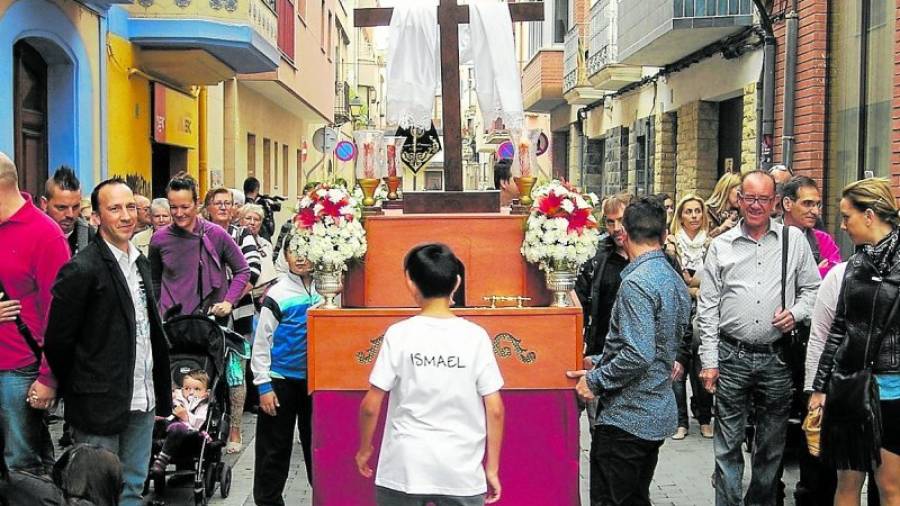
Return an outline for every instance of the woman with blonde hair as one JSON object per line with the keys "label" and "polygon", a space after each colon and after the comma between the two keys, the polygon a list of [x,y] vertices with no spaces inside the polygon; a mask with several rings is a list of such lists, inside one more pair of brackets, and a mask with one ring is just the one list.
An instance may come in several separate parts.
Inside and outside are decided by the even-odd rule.
{"label": "woman with blonde hair", "polygon": [[882,504],[900,504],[900,321],[898,317],[900,302],[900,214],[888,179],[869,178],[850,184],[843,189],[840,203],[841,227],[859,249],[848,261],[831,328],[819,362],[809,406],[811,412],[822,407],[821,456],[823,462],[839,471],[835,505],[859,505],[861,488],[867,472],[874,471]]}
{"label": "woman with blonde hair", "polygon": [[[696,311],[696,299],[700,284],[699,273],[702,269],[705,256],[710,240],[708,236],[709,221],[704,201],[697,195],[689,194],[682,197],[676,206],[666,242],[666,253],[677,259],[682,268],[682,275],[691,295],[693,304],[692,313]],[[702,436],[710,439],[713,435],[713,430],[711,425],[712,397],[703,387],[699,379],[700,366],[699,355],[699,337],[692,332],[690,359],[683,365],[684,371],[673,375],[673,388],[678,409],[678,427],[673,439],[680,440],[688,434],[689,423],[685,376],[689,376],[693,391],[692,410],[699,423]]]}
{"label": "woman with blonde hair", "polygon": [[738,208],[738,194],[741,183],[741,177],[739,173],[728,172],[721,177],[716,184],[711,196],[707,199],[706,204],[710,230],[708,234],[710,238],[714,238],[737,225],[739,217]]}

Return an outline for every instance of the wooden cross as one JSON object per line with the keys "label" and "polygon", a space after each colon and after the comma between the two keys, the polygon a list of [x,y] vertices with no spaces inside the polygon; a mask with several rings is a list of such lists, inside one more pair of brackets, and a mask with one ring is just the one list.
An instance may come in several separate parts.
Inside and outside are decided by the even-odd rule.
{"label": "wooden cross", "polygon": [[[469,5],[458,5],[456,0],[440,0],[437,10],[437,19],[440,26],[440,53],[442,73],[442,94],[444,167],[445,189],[449,191],[463,191],[462,151],[460,105],[459,43],[457,25],[469,23]],[[354,26],[361,27],[389,26],[393,8],[360,8],[354,10]],[[508,4],[512,22],[533,21],[540,21],[544,19],[544,4],[540,2],[523,2]]]}

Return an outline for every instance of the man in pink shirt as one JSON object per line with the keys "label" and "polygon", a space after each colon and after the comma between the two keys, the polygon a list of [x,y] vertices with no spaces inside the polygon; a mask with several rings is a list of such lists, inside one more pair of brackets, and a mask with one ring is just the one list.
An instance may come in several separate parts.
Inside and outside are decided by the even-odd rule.
{"label": "man in pink shirt", "polygon": [[52,464],[52,455],[43,455],[47,435],[43,412],[54,402],[56,382],[40,350],[42,344],[51,297],[51,289],[58,271],[69,259],[68,245],[58,225],[32,204],[32,196],[19,191],[16,167],[7,155],[0,153],[0,283],[3,287],[0,301],[0,432],[5,443],[3,457],[8,468],[27,470],[41,474],[47,472]]}

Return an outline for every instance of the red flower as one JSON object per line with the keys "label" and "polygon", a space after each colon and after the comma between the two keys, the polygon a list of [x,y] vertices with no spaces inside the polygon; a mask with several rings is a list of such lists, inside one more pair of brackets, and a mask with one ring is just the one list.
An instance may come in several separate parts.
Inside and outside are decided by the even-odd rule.
{"label": "red flower", "polygon": [[568,218],[568,223],[567,232],[571,233],[573,231],[581,234],[585,228],[594,228],[598,225],[590,219],[591,214],[590,209],[586,208],[582,209],[576,209]]}
{"label": "red flower", "polygon": [[299,228],[308,229],[312,227],[315,223],[317,219],[312,207],[306,207],[302,208],[295,218],[295,225]]}
{"label": "red flower", "polygon": [[540,212],[549,217],[554,217],[562,210],[561,207],[562,201],[564,200],[562,196],[557,195],[551,191],[551,192],[540,200],[538,206]]}

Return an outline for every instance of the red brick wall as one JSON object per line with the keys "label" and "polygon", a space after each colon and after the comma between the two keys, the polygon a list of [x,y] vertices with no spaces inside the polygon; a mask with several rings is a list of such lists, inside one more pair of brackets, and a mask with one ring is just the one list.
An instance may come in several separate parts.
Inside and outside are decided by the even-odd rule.
{"label": "red brick wall", "polygon": [[897,0],[895,28],[895,64],[894,83],[892,103],[892,136],[891,140],[892,146],[891,173],[892,185],[894,189],[895,196],[900,197],[900,0]]}
{"label": "red brick wall", "polygon": [[[799,26],[795,104],[795,142],[793,170],[822,182],[824,173],[826,150],[826,97],[828,22],[827,2],[819,0],[799,0]],[[774,159],[775,163],[782,163],[781,139],[784,115],[784,87],[786,31],[783,19],[774,25],[777,41]],[[896,87],[894,94],[895,108],[894,123],[895,136],[900,137],[900,87]],[[894,165],[900,175],[900,148],[895,148]],[[900,62],[900,44],[897,48],[897,61]],[[900,23],[900,0],[898,0],[898,23]]]}

